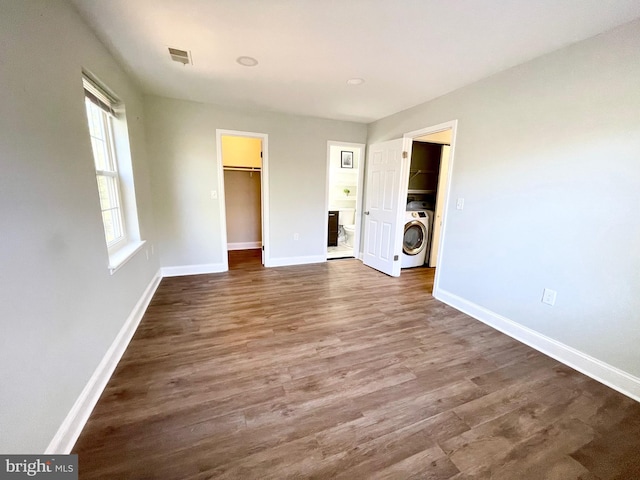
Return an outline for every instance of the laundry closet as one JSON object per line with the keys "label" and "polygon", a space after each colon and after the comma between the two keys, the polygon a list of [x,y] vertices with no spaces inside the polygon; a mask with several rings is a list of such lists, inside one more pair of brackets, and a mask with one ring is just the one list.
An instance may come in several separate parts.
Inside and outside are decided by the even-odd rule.
{"label": "laundry closet", "polygon": [[222,162],[223,166],[227,233],[227,250],[239,250],[258,249],[262,247],[261,177],[262,161],[262,140],[259,138],[223,135],[221,139],[222,147]]}
{"label": "laundry closet", "polygon": [[407,198],[403,239],[402,268],[420,267],[424,266],[435,267],[437,258],[438,244],[446,186],[448,162],[450,152],[451,130],[437,133],[414,139],[412,145]]}

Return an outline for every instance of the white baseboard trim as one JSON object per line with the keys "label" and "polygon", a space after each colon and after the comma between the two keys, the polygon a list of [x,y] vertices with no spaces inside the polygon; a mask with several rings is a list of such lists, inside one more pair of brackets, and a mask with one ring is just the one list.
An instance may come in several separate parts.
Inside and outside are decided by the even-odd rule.
{"label": "white baseboard trim", "polygon": [[434,293],[435,298],[453,307],[523,343],[555,359],[635,400],[640,402],[640,378],[621,370],[602,361],[520,324],[456,295],[438,288]]}
{"label": "white baseboard trim", "polygon": [[228,243],[227,248],[229,251],[234,250],[259,249],[263,246],[261,240],[256,242],[242,242]]}
{"label": "white baseboard trim", "polygon": [[301,265],[315,263],[322,263],[327,261],[326,255],[316,255],[314,256],[284,257],[276,258],[272,258],[264,265],[267,267],[277,267],[286,266]]}
{"label": "white baseboard trim", "polygon": [[133,336],[162,278],[159,271],[147,287],[116,337],[82,391],[46,449],[44,454],[66,454],[70,453],[87,421]]}
{"label": "white baseboard trim", "polygon": [[223,263],[219,263],[215,264],[202,264],[178,266],[162,267],[161,269],[162,277],[167,277],[180,276],[226,272],[228,270],[228,266]]}

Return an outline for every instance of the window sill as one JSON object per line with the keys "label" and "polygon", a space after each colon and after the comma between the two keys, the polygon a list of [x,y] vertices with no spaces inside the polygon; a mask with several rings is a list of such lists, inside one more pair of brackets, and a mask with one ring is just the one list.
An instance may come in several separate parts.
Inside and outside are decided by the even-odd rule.
{"label": "window sill", "polygon": [[146,241],[137,241],[131,242],[127,244],[113,253],[109,254],[109,273],[112,275],[124,265],[129,260],[143,247]]}

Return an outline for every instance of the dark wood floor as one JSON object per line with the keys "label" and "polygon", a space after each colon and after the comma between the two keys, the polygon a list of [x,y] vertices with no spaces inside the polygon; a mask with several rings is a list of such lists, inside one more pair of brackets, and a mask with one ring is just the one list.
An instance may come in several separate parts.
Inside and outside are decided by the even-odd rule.
{"label": "dark wood floor", "polygon": [[640,480],[640,404],[602,385],[439,302],[430,295],[434,269],[409,269],[398,279],[379,274],[356,260],[339,260],[316,265],[263,269],[254,256],[232,252],[229,273],[164,279],[130,345],[74,449],[79,455],[80,479],[281,479],[290,478],[347,479],[395,478],[400,479],[567,479]]}

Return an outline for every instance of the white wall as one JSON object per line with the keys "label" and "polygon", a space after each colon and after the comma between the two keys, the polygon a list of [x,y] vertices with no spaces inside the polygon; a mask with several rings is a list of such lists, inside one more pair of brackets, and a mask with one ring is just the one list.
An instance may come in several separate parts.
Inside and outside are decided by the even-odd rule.
{"label": "white wall", "polygon": [[144,136],[142,98],[135,87],[73,10],[66,2],[43,0],[0,0],[0,40],[3,50],[0,61],[0,217],[2,224],[0,266],[0,453],[40,453],[44,451],[159,267],[156,258],[147,261],[144,252],[139,253],[111,277],[108,271],[108,262],[84,104],[81,69],[86,68],[115,91],[126,105],[142,237],[152,242],[154,235]]}
{"label": "white wall", "polygon": [[[336,210],[345,208],[356,209],[358,178],[360,163],[360,149],[352,147],[344,146],[330,145],[329,150],[329,210]],[[353,152],[353,168],[341,168],[341,151],[348,151]],[[349,196],[344,193],[344,188],[350,189]]]}
{"label": "white wall", "polygon": [[227,238],[227,243],[260,243],[262,234],[261,229],[261,177],[260,172],[252,172],[227,170],[224,171]]}
{"label": "white wall", "polygon": [[[270,230],[271,259],[312,258],[326,256],[325,236],[326,222],[325,202],[327,141],[365,142],[367,125],[265,112],[247,112],[214,105],[150,96],[144,99],[149,155],[151,160],[155,211],[160,241],[161,261],[163,267],[219,264],[223,262],[219,230],[221,224],[218,201],[211,199],[210,191],[217,188],[216,128],[268,134]],[[294,233],[299,233],[299,241],[293,241]]]}
{"label": "white wall", "polygon": [[[459,119],[450,200],[463,196],[464,210],[449,209],[442,254],[441,289],[638,377],[640,372],[640,185],[640,20],[614,31],[586,40],[370,125],[369,138],[370,143],[400,137],[403,133],[455,119]],[[540,302],[545,286],[558,291],[555,308]]]}

